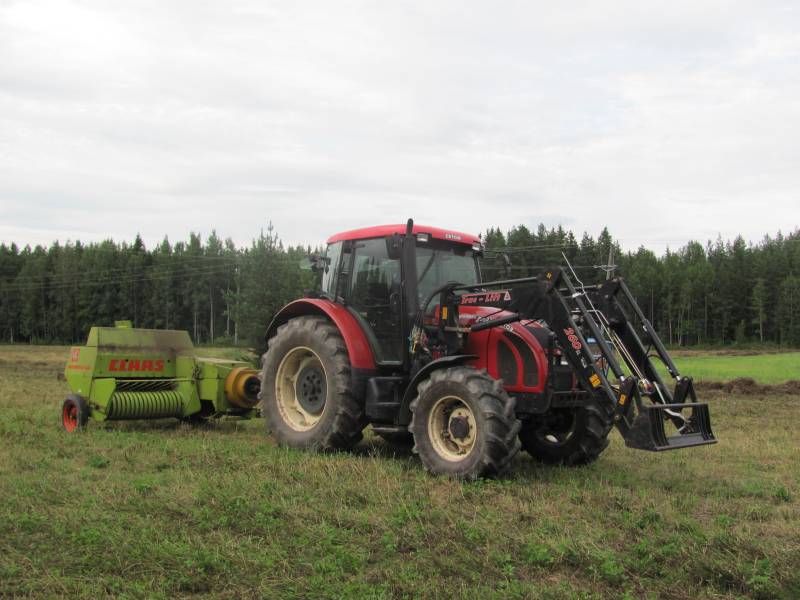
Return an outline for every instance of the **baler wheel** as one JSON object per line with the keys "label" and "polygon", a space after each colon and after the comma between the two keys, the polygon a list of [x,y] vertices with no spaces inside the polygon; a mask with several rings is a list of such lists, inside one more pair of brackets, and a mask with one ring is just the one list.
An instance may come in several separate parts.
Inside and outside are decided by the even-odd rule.
{"label": "baler wheel", "polygon": [[433,474],[441,474],[467,480],[503,474],[520,448],[518,437],[521,424],[515,414],[515,399],[508,396],[500,383],[483,371],[461,366],[435,371],[419,385],[417,398],[411,403],[412,419],[409,429],[414,435],[414,452],[418,454],[425,468]]}
{"label": "baler wheel", "polygon": [[64,430],[70,433],[81,430],[84,428],[88,421],[89,415],[89,407],[83,398],[79,396],[70,394],[64,401],[62,405],[62,426]]}
{"label": "baler wheel", "polygon": [[599,408],[594,406],[580,406],[582,407],[556,409],[547,414],[535,417],[525,423],[520,433],[521,446],[535,459],[543,463],[573,466],[589,464],[598,458],[609,444],[607,437],[612,426],[611,421],[604,417]]}
{"label": "baler wheel", "polygon": [[366,424],[363,405],[353,396],[350,360],[344,341],[337,327],[325,318],[316,316],[305,316],[292,319],[278,328],[278,334],[269,340],[269,349],[262,359],[261,386],[259,397],[262,403],[262,412],[268,428],[279,444],[292,447],[323,450],[346,449],[352,447],[362,439],[362,431]]}

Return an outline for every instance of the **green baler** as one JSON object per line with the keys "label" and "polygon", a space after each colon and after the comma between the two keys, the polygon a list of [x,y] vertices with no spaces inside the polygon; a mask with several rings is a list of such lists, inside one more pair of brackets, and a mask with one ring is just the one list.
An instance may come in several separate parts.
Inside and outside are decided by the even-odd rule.
{"label": "green baler", "polygon": [[90,417],[97,421],[114,420],[173,418],[200,420],[227,415],[249,417],[254,413],[260,387],[258,372],[245,362],[195,356],[192,342],[186,331],[131,328],[129,322],[118,322],[116,327],[92,327],[85,346],[71,348],[65,372],[71,391],[62,406],[62,424],[70,432],[82,428]]}

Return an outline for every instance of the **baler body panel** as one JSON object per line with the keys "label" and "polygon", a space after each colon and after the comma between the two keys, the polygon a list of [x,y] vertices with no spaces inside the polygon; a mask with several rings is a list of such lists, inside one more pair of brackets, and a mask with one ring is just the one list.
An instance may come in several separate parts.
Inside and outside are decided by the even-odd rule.
{"label": "baler body panel", "polygon": [[[151,419],[172,417],[185,418],[200,414],[204,417],[229,415],[252,416],[257,399],[257,372],[246,362],[193,356],[194,347],[186,331],[136,329],[127,327],[92,327],[85,347],[72,347],[65,371],[65,376],[73,393],[85,399],[90,409],[90,416],[95,420]],[[239,386],[231,386],[232,376],[238,377]]]}
{"label": "baler body panel", "polygon": [[105,348],[109,350],[122,350],[135,351],[142,353],[149,349],[155,350],[159,353],[173,353],[192,352],[194,348],[187,331],[146,329],[119,327],[91,327],[86,346],[91,347]]}

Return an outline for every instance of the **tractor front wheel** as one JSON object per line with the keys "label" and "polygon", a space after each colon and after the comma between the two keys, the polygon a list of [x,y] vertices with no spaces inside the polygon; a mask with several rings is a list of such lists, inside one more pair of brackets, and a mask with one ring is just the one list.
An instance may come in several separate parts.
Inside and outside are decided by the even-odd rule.
{"label": "tractor front wheel", "polygon": [[351,388],[351,369],[346,347],[337,327],[325,318],[313,316],[305,316],[292,319],[278,328],[277,335],[269,340],[268,350],[262,359],[261,386],[259,396],[267,427],[279,444],[291,447],[324,450],[344,449],[352,447],[362,439],[362,431],[366,423],[363,407],[353,396]]}
{"label": "tractor front wheel", "polygon": [[429,472],[467,480],[503,474],[521,447],[517,437],[521,423],[515,418],[515,400],[507,395],[499,381],[492,379],[486,372],[467,367],[454,367],[435,371],[418,388],[418,395],[411,404],[412,420],[410,427],[415,443],[414,449]]}
{"label": "tractor front wheel", "polygon": [[588,464],[596,460],[609,444],[607,437],[612,426],[610,421],[602,416],[600,409],[591,405],[572,408],[557,408],[543,415],[535,417],[524,423],[520,435],[522,446],[533,458],[543,463],[575,466]]}
{"label": "tractor front wheel", "polygon": [[64,401],[62,405],[62,426],[66,432],[70,433],[84,429],[88,421],[89,415],[89,408],[86,402],[81,396],[70,394]]}

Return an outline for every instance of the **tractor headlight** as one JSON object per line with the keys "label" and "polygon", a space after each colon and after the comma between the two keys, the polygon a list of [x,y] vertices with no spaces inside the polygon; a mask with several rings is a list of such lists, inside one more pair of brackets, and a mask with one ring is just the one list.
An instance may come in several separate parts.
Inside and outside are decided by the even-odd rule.
{"label": "tractor headlight", "polygon": [[427,243],[429,240],[429,234],[425,233],[418,233],[416,236],[418,242]]}

